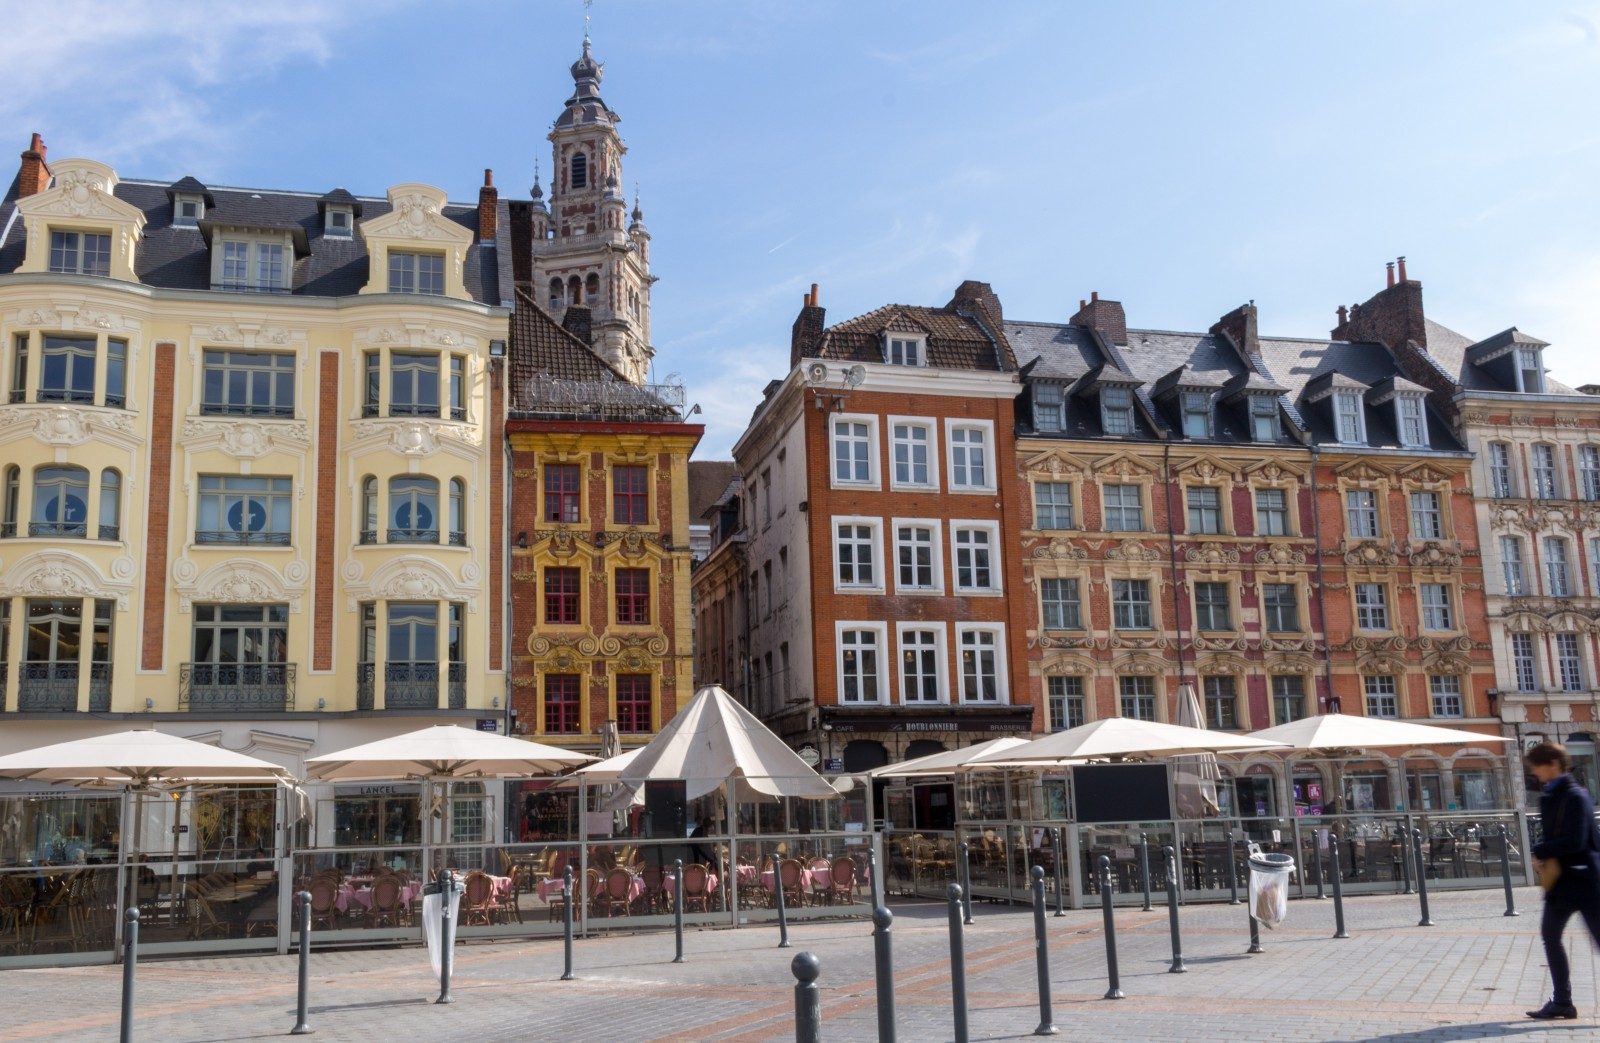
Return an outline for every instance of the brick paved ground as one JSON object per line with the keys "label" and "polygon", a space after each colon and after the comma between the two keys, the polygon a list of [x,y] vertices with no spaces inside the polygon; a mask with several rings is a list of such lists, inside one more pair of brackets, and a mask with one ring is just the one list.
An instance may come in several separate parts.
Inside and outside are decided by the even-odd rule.
{"label": "brick paved ground", "polygon": [[[1165,912],[1117,911],[1124,1001],[1105,1001],[1104,948],[1098,912],[1076,912],[1048,920],[1056,1020],[1066,1039],[1329,1040],[1600,1039],[1593,952],[1575,922],[1570,932],[1581,1020],[1546,1027],[1524,1020],[1522,1011],[1540,1002],[1548,987],[1537,939],[1537,894],[1518,891],[1523,917],[1507,920],[1499,892],[1460,892],[1433,896],[1434,928],[1418,928],[1415,898],[1372,896],[1347,901],[1351,940],[1332,941],[1332,901],[1292,903],[1289,923],[1264,935],[1265,953],[1248,957],[1244,907],[1194,906],[1183,911],[1188,974],[1170,975]],[[794,950],[777,950],[775,928],[690,932],[687,964],[673,965],[670,933],[579,940],[577,982],[561,983],[561,942],[475,944],[458,949],[454,1006],[431,1005],[436,989],[421,949],[327,952],[312,957],[312,1022],[317,1039],[391,1043],[536,1039],[750,1041],[792,1038],[790,957],[807,948],[821,957],[825,1040],[875,1040],[870,925],[854,922],[796,926]],[[153,1041],[236,1041],[284,1034],[293,1023],[295,964],[292,956],[150,962],[139,967],[137,1039]],[[0,971],[0,1041],[115,1039],[119,998],[119,967]],[[1030,913],[979,904],[967,936],[972,1039],[1024,1039],[1038,1023]],[[895,937],[901,1041],[951,1039],[946,922],[942,905],[897,904]]]}

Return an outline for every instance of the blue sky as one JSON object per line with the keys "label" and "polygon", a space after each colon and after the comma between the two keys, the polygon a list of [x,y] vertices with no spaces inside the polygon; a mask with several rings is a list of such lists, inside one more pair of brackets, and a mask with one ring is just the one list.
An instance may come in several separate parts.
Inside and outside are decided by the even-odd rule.
{"label": "blue sky", "polygon": [[[992,282],[1009,317],[1064,321],[1091,289],[1124,301],[1133,326],[1200,330],[1247,298],[1257,301],[1264,333],[1325,335],[1337,304],[1364,299],[1383,284],[1383,262],[1404,253],[1432,317],[1477,338],[1514,324],[1551,342],[1550,368],[1569,385],[1600,380],[1600,3],[1078,3],[597,0],[592,14],[595,54],[607,63],[604,97],[623,116],[628,187],[638,181],[654,242],[657,378],[679,373],[707,415],[700,456],[725,456],[767,382],[786,370],[788,330],[806,286],[815,280],[833,322],[888,302],[943,304],[963,277]],[[17,152],[38,129],[55,156],[92,155],[128,176],[379,194],[392,182],[423,180],[470,201],[487,166],[504,193],[526,194],[582,39],[580,0],[189,4],[125,1],[9,5],[0,50],[0,122]]]}

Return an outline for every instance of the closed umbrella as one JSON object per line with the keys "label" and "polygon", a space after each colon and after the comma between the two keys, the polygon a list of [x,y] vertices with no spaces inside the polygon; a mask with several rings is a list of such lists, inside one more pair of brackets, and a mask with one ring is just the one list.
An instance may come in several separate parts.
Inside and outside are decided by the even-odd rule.
{"label": "closed umbrella", "polygon": [[[1222,776],[1215,752],[1174,758],[1173,766],[1175,794],[1179,817],[1187,818],[1210,817],[1219,814],[1218,787]],[[1186,683],[1180,685],[1178,703],[1178,725],[1204,730],[1207,724],[1199,699],[1192,684]]]}

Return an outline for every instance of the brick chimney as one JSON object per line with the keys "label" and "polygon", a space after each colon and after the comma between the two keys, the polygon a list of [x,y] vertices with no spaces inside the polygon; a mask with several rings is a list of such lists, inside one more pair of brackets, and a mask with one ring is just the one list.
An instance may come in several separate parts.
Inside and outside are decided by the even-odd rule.
{"label": "brick chimney", "polygon": [[1255,356],[1259,354],[1259,341],[1257,325],[1257,309],[1252,302],[1240,306],[1222,317],[1210,330],[1213,336],[1225,331],[1237,346],[1248,356]]}
{"label": "brick chimney", "polygon": [[818,285],[814,283],[803,299],[803,305],[792,326],[790,363],[791,369],[820,343],[824,330],[825,310],[819,303]]}
{"label": "brick chimney", "polygon": [[587,345],[593,346],[592,331],[592,314],[590,308],[583,304],[568,304],[562,317],[562,325],[565,329]]}
{"label": "brick chimney", "polygon": [[988,283],[972,280],[965,280],[956,290],[953,298],[947,306],[969,312],[980,313],[985,322],[998,331],[1003,325],[1003,316],[1001,302]]}
{"label": "brick chimney", "polygon": [[1421,283],[1405,277],[1404,260],[1397,262],[1386,263],[1386,286],[1367,301],[1352,308],[1346,314],[1341,307],[1341,321],[1331,333],[1333,339],[1357,342],[1379,342],[1398,354],[1409,340],[1426,352],[1427,342]]}
{"label": "brick chimney", "polygon": [[496,236],[498,192],[493,183],[492,169],[486,168],[484,172],[484,183],[479,192],[478,211],[478,236],[480,241],[492,241]]}
{"label": "brick chimney", "polygon": [[30,147],[21,153],[21,163],[18,181],[19,188],[18,197],[22,198],[39,193],[47,187],[50,175],[46,160],[46,148],[39,133],[32,133]]}
{"label": "brick chimney", "polygon": [[1124,345],[1128,344],[1126,320],[1124,308],[1120,302],[1100,299],[1096,290],[1088,301],[1080,301],[1080,308],[1070,321],[1071,325],[1098,330],[1112,344]]}

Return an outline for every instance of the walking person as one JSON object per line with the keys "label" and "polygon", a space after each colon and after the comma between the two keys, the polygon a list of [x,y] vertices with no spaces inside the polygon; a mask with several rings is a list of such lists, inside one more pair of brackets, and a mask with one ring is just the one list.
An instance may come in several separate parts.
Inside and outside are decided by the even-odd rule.
{"label": "walking person", "polygon": [[1551,1000],[1537,1010],[1527,1012],[1529,1017],[1542,1020],[1574,1019],[1578,1016],[1572,998],[1569,961],[1561,940],[1564,929],[1574,913],[1580,914],[1589,933],[1600,945],[1600,843],[1596,837],[1593,799],[1570,773],[1571,759],[1565,748],[1556,742],[1541,742],[1530,749],[1525,756],[1529,771],[1542,785],[1540,812],[1544,839],[1531,849],[1542,881],[1547,871],[1558,868],[1558,878],[1546,891],[1540,929],[1553,984]]}

